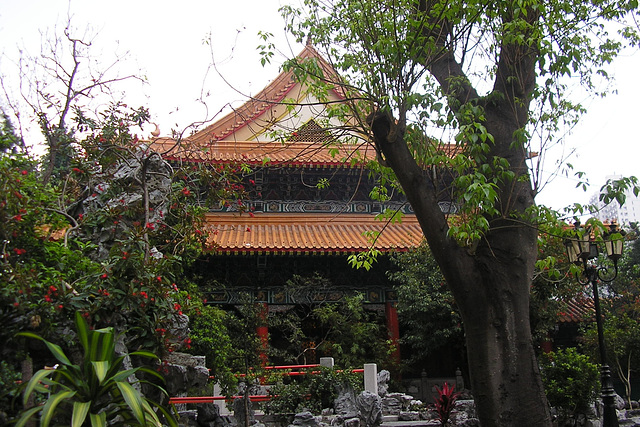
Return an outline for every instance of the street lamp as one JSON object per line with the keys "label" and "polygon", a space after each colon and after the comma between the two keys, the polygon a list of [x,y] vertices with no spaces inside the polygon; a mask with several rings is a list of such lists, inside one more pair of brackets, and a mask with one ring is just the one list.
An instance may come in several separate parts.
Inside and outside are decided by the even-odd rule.
{"label": "street lamp", "polygon": [[615,221],[608,224],[609,230],[602,236],[608,258],[613,262],[613,268],[597,265],[598,251],[598,246],[589,229],[580,229],[580,222],[576,221],[577,238],[567,239],[565,245],[569,261],[583,268],[583,276],[578,278],[578,282],[583,285],[592,284],[601,366],[601,397],[604,405],[603,420],[603,427],[619,427],[615,405],[615,392],[613,386],[610,369],[607,363],[601,311],[599,300],[598,281],[611,282],[616,278],[618,273],[617,263],[622,254],[624,232],[618,229]]}

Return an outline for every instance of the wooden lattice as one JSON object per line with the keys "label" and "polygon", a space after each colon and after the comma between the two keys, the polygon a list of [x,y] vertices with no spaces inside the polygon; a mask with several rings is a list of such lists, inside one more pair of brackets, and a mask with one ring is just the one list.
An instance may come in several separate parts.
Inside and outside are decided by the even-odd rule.
{"label": "wooden lattice", "polygon": [[295,131],[291,133],[289,141],[294,142],[330,142],[335,140],[334,136],[326,129],[320,126],[315,120],[311,119]]}

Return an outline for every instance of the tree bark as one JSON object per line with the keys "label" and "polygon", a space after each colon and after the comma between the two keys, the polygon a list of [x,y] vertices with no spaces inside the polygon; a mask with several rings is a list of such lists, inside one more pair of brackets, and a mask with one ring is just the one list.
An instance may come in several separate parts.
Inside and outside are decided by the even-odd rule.
{"label": "tree bark", "polygon": [[[389,113],[377,113],[370,118],[375,143],[398,178],[412,206],[433,253],[453,293],[462,315],[465,331],[472,388],[477,404],[479,418],[483,427],[500,426],[551,426],[550,414],[540,377],[529,324],[529,293],[537,251],[537,237],[535,229],[520,221],[515,222],[507,212],[521,212],[533,205],[533,194],[529,180],[517,180],[506,182],[500,190],[500,208],[504,216],[490,219],[491,228],[475,249],[460,247],[449,235],[446,217],[440,210],[435,190],[408,150],[403,131]],[[504,120],[488,121],[502,124],[490,130],[497,140],[492,154],[508,158],[516,171],[521,171],[524,164],[524,154],[503,149],[510,146],[514,129],[504,125]]]}

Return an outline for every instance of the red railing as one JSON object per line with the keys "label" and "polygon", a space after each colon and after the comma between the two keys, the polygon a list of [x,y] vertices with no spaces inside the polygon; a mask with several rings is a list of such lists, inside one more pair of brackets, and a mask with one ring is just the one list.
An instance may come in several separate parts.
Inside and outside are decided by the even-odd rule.
{"label": "red railing", "polygon": [[[188,404],[209,403],[213,403],[216,401],[224,400],[228,399],[224,396],[202,396],[200,397],[171,397],[169,400],[169,404]],[[271,396],[267,395],[250,395],[249,398],[252,402],[262,402],[270,400]],[[242,398],[245,396],[232,396],[231,399]]]}
{"label": "red railing", "polygon": [[[309,369],[322,366],[318,364],[312,364],[310,365],[291,365],[269,366],[262,368],[266,370],[299,370],[297,371],[285,372],[281,373],[284,375],[293,376],[311,374],[318,374],[322,371],[298,371],[301,369]],[[202,396],[200,397],[171,397],[169,400],[169,404],[188,404],[209,403],[213,403],[216,401],[225,400],[228,398],[224,396]],[[250,395],[249,398],[252,402],[262,402],[269,401],[272,396],[268,395]],[[357,373],[363,373],[365,369],[353,369],[352,372]],[[243,398],[244,396],[231,396],[230,399]],[[238,377],[245,377],[247,374],[237,374]],[[210,376],[211,380],[214,377]]]}

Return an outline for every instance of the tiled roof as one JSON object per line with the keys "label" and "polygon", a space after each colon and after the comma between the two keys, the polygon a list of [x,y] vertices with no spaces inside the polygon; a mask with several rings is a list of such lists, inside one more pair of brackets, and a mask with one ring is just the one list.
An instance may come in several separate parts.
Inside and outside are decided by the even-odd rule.
{"label": "tiled roof", "polygon": [[417,245],[422,241],[423,235],[415,216],[405,216],[400,224],[396,223],[387,225],[383,222],[375,220],[374,215],[358,214],[269,214],[257,213],[252,217],[247,214],[207,214],[206,223],[210,235],[209,242],[221,253],[245,253],[254,252],[283,254],[296,253],[348,254],[365,251],[370,248],[370,243],[363,233],[367,231],[383,231],[374,247],[382,251],[396,250],[406,250]]}
{"label": "tiled roof", "polygon": [[201,161],[215,163],[240,162],[248,164],[286,164],[290,166],[304,165],[329,166],[347,166],[352,159],[361,166],[362,161],[374,160],[375,156],[373,148],[366,143],[359,146],[343,144],[333,145],[317,142],[313,143],[305,142],[282,142],[230,141],[218,141],[202,145],[186,141],[177,146],[174,140],[167,138],[154,139],[153,146],[154,150],[162,154],[165,159],[174,160]]}
{"label": "tiled roof", "polygon": [[577,323],[594,320],[594,306],[593,299],[585,297],[580,297],[564,302],[568,305],[564,311],[558,313],[558,323]]}
{"label": "tiled roof", "polygon": [[[282,101],[296,84],[293,70],[282,73],[261,91],[240,107],[235,109],[226,116],[200,131],[194,134],[191,138],[195,143],[205,144],[222,139],[250,123],[266,111]],[[337,79],[337,74],[333,68],[315,49],[311,44],[307,44],[297,58],[302,59],[315,59],[326,75]],[[338,86],[333,90],[337,96],[344,99],[344,95]]]}

